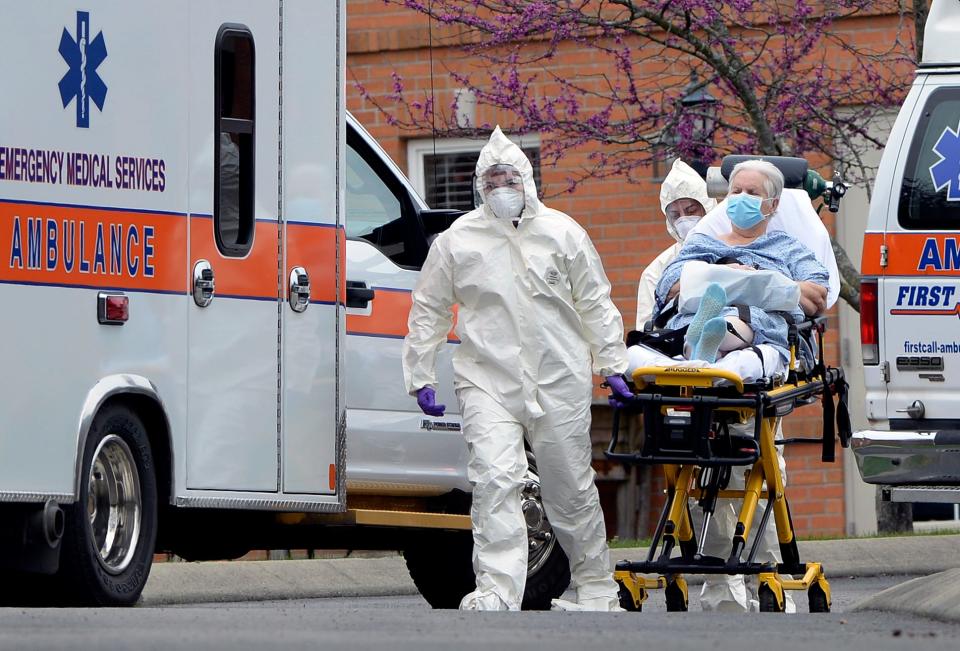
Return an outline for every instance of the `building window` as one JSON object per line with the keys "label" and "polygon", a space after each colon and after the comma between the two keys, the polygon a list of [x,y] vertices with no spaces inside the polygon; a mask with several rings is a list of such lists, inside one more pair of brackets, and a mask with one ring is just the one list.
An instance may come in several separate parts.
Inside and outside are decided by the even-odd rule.
{"label": "building window", "polygon": [[[419,139],[408,142],[408,167],[410,179],[415,189],[432,209],[457,209],[467,211],[475,208],[474,175],[478,154],[488,140],[458,139]],[[526,135],[521,137],[510,137],[522,150],[530,160],[533,168],[534,180],[539,191],[541,187],[539,137]]]}
{"label": "building window", "polygon": [[249,29],[241,25],[223,24],[218,32],[215,43],[214,105],[215,115],[215,136],[214,231],[218,249],[225,256],[245,256],[252,246],[254,235],[255,80],[255,54],[253,37]]}

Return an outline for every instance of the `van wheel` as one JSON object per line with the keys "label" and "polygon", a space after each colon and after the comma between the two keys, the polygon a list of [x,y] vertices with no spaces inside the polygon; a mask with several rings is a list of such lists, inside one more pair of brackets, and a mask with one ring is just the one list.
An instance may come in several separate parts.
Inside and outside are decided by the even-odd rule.
{"label": "van wheel", "polygon": [[77,502],[65,509],[66,521],[62,545],[59,577],[70,603],[93,606],[129,606],[137,601],[148,578],[154,553],[157,524],[157,491],[152,454],[145,428],[137,415],[125,406],[112,405],[104,408],[94,420],[84,446],[80,488]]}
{"label": "van wheel", "polygon": [[[434,609],[456,609],[465,595],[474,590],[476,585],[472,562],[473,539],[471,531],[426,533],[404,551],[408,569],[421,594]],[[521,608],[525,610],[549,610],[553,599],[561,596],[570,584],[569,562],[544,514],[540,494],[539,478],[532,453],[528,452],[528,473],[521,495],[521,509],[527,526],[528,568],[525,590]]]}

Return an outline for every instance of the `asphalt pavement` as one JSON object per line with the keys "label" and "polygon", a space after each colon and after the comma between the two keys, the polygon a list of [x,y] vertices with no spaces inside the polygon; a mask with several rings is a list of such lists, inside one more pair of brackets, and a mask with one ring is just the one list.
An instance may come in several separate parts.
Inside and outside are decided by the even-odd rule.
{"label": "asphalt pavement", "polygon": [[[402,557],[397,555],[373,558],[346,558],[315,560],[250,561],[155,564],[141,601],[142,606],[276,600],[417,595],[417,591],[408,574]],[[862,608],[960,621],[960,535],[918,536],[812,541],[800,542],[801,560],[822,563],[828,579],[840,577],[851,578],[885,576],[923,576],[903,586],[896,585],[866,600]],[[645,557],[646,549],[611,549],[612,561]]]}

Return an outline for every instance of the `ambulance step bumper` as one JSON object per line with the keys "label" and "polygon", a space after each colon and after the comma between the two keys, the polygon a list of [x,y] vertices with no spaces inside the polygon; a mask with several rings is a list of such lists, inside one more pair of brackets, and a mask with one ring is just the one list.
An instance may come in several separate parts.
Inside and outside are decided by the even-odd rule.
{"label": "ambulance step bumper", "polygon": [[897,431],[867,430],[854,433],[851,443],[860,474],[865,482],[875,484],[903,485],[910,484],[960,484],[960,430],[918,431]]}
{"label": "ambulance step bumper", "polygon": [[881,490],[881,496],[884,501],[918,503],[916,502],[933,503],[960,503],[960,485],[944,486],[910,485],[912,486],[884,486]]}

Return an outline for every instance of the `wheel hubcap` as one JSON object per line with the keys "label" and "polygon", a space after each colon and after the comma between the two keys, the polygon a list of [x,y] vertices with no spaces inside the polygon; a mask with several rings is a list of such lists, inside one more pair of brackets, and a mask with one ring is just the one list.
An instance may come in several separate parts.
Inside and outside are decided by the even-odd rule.
{"label": "wheel hubcap", "polygon": [[540,570],[546,562],[550,555],[556,542],[555,536],[544,512],[540,492],[539,478],[534,467],[531,463],[526,481],[521,493],[521,506],[527,529],[528,537],[528,577]]}
{"label": "wheel hubcap", "polygon": [[93,542],[98,552],[98,559],[103,567],[112,574],[117,574],[125,570],[130,563],[136,550],[139,535],[141,514],[141,500],[139,478],[135,461],[129,447],[124,440],[112,433],[101,440],[94,454],[88,475],[88,492],[87,501],[88,521]]}

